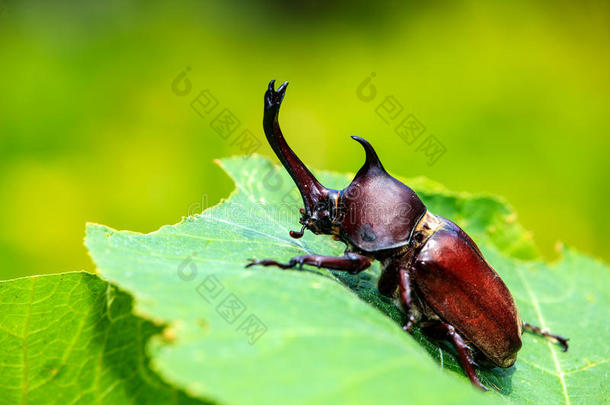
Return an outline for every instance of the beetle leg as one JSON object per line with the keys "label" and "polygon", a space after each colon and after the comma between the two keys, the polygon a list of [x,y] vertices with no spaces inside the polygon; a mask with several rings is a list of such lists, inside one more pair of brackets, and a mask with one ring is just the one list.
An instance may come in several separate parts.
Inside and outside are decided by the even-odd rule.
{"label": "beetle leg", "polygon": [[449,339],[458,352],[459,360],[460,364],[474,386],[484,391],[489,390],[481,383],[476,374],[475,367],[477,366],[472,357],[470,349],[461,336],[455,329],[453,326],[443,322],[439,322],[425,328],[423,332],[437,339]]}
{"label": "beetle leg", "polygon": [[266,259],[262,260],[248,259],[250,262],[245,267],[250,267],[255,265],[270,266],[276,266],[282,269],[290,269],[298,266],[300,270],[304,264],[311,265],[321,268],[336,270],[346,271],[352,274],[356,274],[368,268],[371,264],[373,259],[369,257],[350,252],[347,252],[343,257],[339,257],[315,255],[304,255],[291,258],[288,263],[284,264],[278,262],[274,260]]}
{"label": "beetle leg", "polygon": [[393,267],[389,267],[383,269],[379,277],[377,286],[380,293],[385,296],[390,298],[394,297],[398,284],[398,273]]}
{"label": "beetle leg", "polygon": [[415,317],[412,312],[412,303],[413,303],[411,291],[411,285],[407,269],[399,269],[399,288],[400,300],[406,313],[408,321],[404,326],[403,324],[403,330],[410,331],[416,321]]}
{"label": "beetle leg", "polygon": [[539,327],[530,324],[524,321],[523,325],[524,329],[536,334],[544,337],[549,339],[554,342],[560,344],[562,347],[564,352],[568,350],[568,342],[567,344],[568,339],[558,335],[552,334],[548,332],[543,330]]}

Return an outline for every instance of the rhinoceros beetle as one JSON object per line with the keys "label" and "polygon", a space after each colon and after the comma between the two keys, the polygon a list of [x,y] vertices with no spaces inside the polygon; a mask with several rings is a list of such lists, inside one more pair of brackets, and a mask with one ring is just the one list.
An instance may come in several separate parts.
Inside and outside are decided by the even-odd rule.
{"label": "rhinoceros beetle", "polygon": [[406,315],[403,329],[408,332],[415,324],[430,338],[437,341],[446,340],[456,349],[460,364],[474,386],[486,390],[477,377],[476,367],[510,367],[515,363],[517,354],[522,345],[521,336],[526,329],[560,344],[565,352],[568,348],[567,339],[553,334],[522,321],[512,296],[505,284],[483,256],[474,241],[459,227],[448,219],[431,213],[413,190],[387,173],[370,143],[360,137],[352,136],[364,149],[367,158],[351,183],[343,190],[328,189],[320,183],[287,144],[280,129],[278,117],[288,82],[283,83],[276,91],[272,80],[264,97],[264,112],[263,127],[269,144],[298,187],[304,203],[300,220],[302,227],[299,232],[289,231],[292,237],[301,238],[306,228],[316,234],[330,235],[348,245],[343,257],[308,255],[294,257],[284,264],[271,259],[257,260],[251,259],[247,267],[256,265],[271,266],[287,269],[309,265],[356,274],[365,270],[377,259],[383,269],[377,285],[381,294],[397,299]]}

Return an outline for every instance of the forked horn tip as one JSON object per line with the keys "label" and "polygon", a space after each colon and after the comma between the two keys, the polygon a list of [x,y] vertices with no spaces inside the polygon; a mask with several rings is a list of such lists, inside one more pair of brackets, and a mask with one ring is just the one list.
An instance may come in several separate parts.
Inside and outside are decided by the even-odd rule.
{"label": "forked horn tip", "polygon": [[265,100],[266,108],[269,108],[273,106],[279,106],[283,100],[286,88],[288,84],[287,81],[280,85],[276,91],[275,88],[275,78],[269,82],[268,89],[265,95]]}

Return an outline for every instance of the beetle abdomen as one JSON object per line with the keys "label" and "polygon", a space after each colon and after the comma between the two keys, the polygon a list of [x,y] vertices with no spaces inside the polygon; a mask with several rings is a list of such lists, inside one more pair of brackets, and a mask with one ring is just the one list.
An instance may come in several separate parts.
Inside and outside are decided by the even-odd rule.
{"label": "beetle abdomen", "polygon": [[415,262],[413,280],[423,299],[441,319],[452,325],[493,363],[500,367],[508,367],[514,364],[517,352],[521,346],[521,334],[522,322],[512,296],[503,281],[484,259],[473,241],[457,225],[446,219],[438,217],[442,224],[430,237],[420,251]]}

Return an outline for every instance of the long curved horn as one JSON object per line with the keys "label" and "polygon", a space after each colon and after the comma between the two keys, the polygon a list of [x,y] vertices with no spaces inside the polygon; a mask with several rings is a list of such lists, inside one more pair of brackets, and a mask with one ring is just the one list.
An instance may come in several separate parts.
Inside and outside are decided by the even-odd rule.
{"label": "long curved horn", "polygon": [[275,79],[269,83],[268,91],[265,94],[263,127],[268,141],[273,150],[296,184],[302,196],[307,215],[311,215],[316,204],[328,197],[329,190],[320,184],[319,182],[288,145],[285,140],[280,128],[278,119],[279,111],[285,92],[288,82],[284,82],[276,91],[274,88]]}

